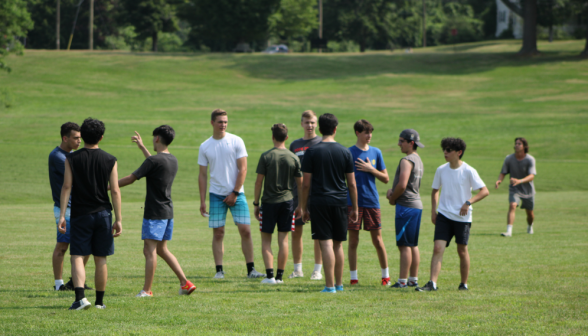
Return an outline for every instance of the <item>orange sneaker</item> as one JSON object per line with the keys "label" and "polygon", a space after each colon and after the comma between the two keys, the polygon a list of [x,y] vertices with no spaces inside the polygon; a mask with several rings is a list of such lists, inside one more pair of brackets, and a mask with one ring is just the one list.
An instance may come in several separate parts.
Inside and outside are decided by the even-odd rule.
{"label": "orange sneaker", "polygon": [[387,278],[382,278],[382,284],[383,286],[387,286],[391,285],[391,282],[389,277]]}
{"label": "orange sneaker", "polygon": [[196,286],[192,283],[189,281],[187,281],[185,286],[182,286],[179,291],[179,295],[190,295],[196,288]]}
{"label": "orange sneaker", "polygon": [[351,280],[350,283],[350,285],[357,285],[358,284],[358,280]]}

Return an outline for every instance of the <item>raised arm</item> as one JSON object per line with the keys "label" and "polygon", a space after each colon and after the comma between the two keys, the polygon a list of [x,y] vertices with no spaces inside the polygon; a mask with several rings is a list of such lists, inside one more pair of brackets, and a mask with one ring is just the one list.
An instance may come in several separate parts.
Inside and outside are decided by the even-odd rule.
{"label": "raised arm", "polygon": [[261,222],[260,211],[260,203],[259,205],[262,190],[263,182],[265,177],[266,176],[262,174],[258,174],[257,177],[255,184],[254,195],[254,204],[258,204],[254,206],[254,214],[256,219]]}
{"label": "raised arm", "polygon": [[199,168],[199,174],[198,181],[201,204],[200,207],[200,212],[203,217],[207,217],[208,213],[206,210],[206,202],[207,180],[207,166],[204,166],[200,165]]}
{"label": "raised arm", "polygon": [[146,158],[150,157],[151,155],[150,153],[144,145],[142,141],[142,139],[140,135],[136,130],[135,132],[136,136],[132,136],[131,138],[132,142],[136,143],[138,146],[138,147],[143,153]]}
{"label": "raised arm", "polygon": [[411,172],[413,168],[413,163],[407,160],[401,160],[400,165],[400,170],[398,183],[392,191],[388,198],[391,205],[395,205],[398,198],[405,192]]}
{"label": "raised arm", "polygon": [[112,226],[114,231],[113,237],[117,237],[120,236],[122,232],[122,224],[121,201],[121,196],[120,189],[118,185],[118,180],[117,163],[116,161],[110,175],[110,181],[109,181],[111,188],[110,193],[111,191],[111,197],[114,210],[115,214],[115,221]]}
{"label": "raised arm", "polygon": [[63,184],[60,199],[60,217],[58,225],[60,231],[63,235],[66,231],[66,222],[65,215],[69,201],[70,196],[72,187],[72,174],[70,166],[68,161],[66,158],[65,163],[64,182]]}

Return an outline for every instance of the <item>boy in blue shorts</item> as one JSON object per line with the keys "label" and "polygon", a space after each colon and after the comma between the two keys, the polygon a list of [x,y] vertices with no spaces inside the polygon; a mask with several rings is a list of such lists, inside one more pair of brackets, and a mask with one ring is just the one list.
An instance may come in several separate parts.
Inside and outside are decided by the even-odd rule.
{"label": "boy in blue shorts", "polygon": [[146,158],[142,165],[134,172],[118,181],[119,188],[133,183],[140,178],[146,177],[147,194],[145,199],[144,216],[142,230],[142,238],[144,242],[144,254],[146,259],[145,268],[145,280],[144,287],[136,297],[153,297],[152,287],[157,261],[157,255],[161,256],[175,273],[180,282],[179,295],[190,295],[196,288],[191,282],[187,280],[181,267],[176,258],[167,248],[167,242],[172,239],[174,221],[173,216],[173,203],[171,197],[171,188],[178,169],[178,163],[176,157],[169,152],[168,147],[175,138],[175,132],[171,126],[163,125],[153,130],[153,147],[157,154],[152,156],[144,145],[138,132],[131,138],[138,146]]}
{"label": "boy in blue shorts", "polygon": [[388,190],[387,197],[391,205],[395,205],[396,209],[395,223],[397,244],[400,254],[400,274],[397,282],[391,288],[417,287],[418,283],[418,270],[420,262],[420,255],[418,247],[418,241],[423,207],[419,192],[421,181],[424,171],[423,164],[417,152],[417,147],[425,147],[420,141],[419,133],[412,129],[406,129],[401,132],[398,143],[402,153],[407,154],[400,161],[396,171],[392,189]]}
{"label": "boy in blue shorts", "polygon": [[[381,151],[377,148],[369,146],[374,128],[367,120],[362,119],[355,123],[354,128],[357,141],[355,145],[349,148],[353,158],[355,179],[357,187],[359,214],[358,220],[354,223],[350,218],[348,222],[349,242],[348,256],[350,267],[351,286],[358,284],[357,263],[357,251],[359,240],[359,233],[363,222],[363,229],[370,232],[372,243],[376,249],[382,274],[382,285],[389,285],[390,283],[387,255],[381,232],[381,220],[379,198],[375,183],[376,178],[384,183],[388,183],[389,179]],[[347,199],[348,211],[352,212],[351,199],[348,192]]]}

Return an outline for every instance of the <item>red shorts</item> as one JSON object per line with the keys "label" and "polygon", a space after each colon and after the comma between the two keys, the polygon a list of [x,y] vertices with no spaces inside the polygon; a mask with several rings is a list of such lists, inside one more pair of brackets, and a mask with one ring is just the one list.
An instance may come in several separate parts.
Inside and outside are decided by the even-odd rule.
{"label": "red shorts", "polygon": [[[358,207],[358,221],[355,223],[351,221],[351,217],[348,215],[348,230],[360,230],[363,222],[363,229],[368,231],[373,230],[377,230],[381,229],[381,216],[379,208],[370,208]],[[348,213],[350,213],[352,208],[348,206]]]}

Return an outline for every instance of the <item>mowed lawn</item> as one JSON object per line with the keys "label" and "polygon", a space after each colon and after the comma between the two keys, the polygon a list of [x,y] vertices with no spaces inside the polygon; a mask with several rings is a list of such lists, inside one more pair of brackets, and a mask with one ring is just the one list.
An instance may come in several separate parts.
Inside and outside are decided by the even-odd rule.
{"label": "mowed lawn", "polygon": [[[0,219],[2,250],[0,257],[0,334],[248,334],[588,334],[588,230],[586,226],[588,195],[588,62],[577,57],[583,41],[540,43],[541,56],[521,59],[513,55],[520,41],[495,41],[447,47],[430,48],[406,55],[403,51],[359,54],[294,54],[286,55],[176,54],[28,51],[24,57],[8,57],[13,73],[0,75],[0,97],[10,97],[11,108],[0,107]],[[444,162],[439,143],[444,136],[462,137],[468,146],[463,160],[477,169],[492,194],[476,206],[469,247],[472,261],[468,293],[458,292],[459,262],[453,241],[446,252],[438,292],[428,293],[382,288],[377,258],[367,233],[362,233],[359,251],[359,285],[350,288],[348,266],[344,273],[345,291],[332,296],[319,293],[325,282],[309,281],[313,263],[311,237],[305,229],[304,279],[285,279],[284,286],[262,287],[257,280],[247,278],[237,230],[229,223],[225,240],[225,281],[213,281],[214,264],[210,247],[212,236],[206,220],[199,215],[197,147],[211,135],[210,112],[217,107],[229,112],[229,131],[244,138],[249,154],[246,193],[251,204],[257,161],[262,152],[272,147],[270,127],[275,122],[287,123],[291,141],[303,135],[298,121],[303,110],[334,113],[341,120],[336,139],[348,147],[355,143],[352,124],[363,117],[375,125],[372,145],[381,149],[391,178],[402,155],[396,144],[401,129],[417,128],[426,147],[418,150],[426,166],[421,191],[424,207],[420,243],[422,261],[419,276],[422,285],[428,280],[434,227],[430,222],[430,188],[435,169]],[[178,280],[161,259],[156,274],[153,299],[135,299],[143,284],[144,266],[140,236],[145,181],[123,188],[123,235],[116,240],[116,254],[109,259],[109,282],[105,299],[106,311],[67,312],[74,292],[52,292],[51,254],[56,241],[47,166],[48,153],[59,144],[59,126],[68,120],[80,123],[89,116],[105,121],[107,131],[100,147],[118,157],[120,177],[132,173],[144,159],[129,138],[138,130],[148,143],[152,129],[165,123],[175,127],[177,138],[169,149],[178,157],[180,168],[174,184],[175,230],[170,246],[197,289],[190,297],[178,297]],[[523,211],[518,210],[513,238],[499,237],[505,227],[508,187],[493,188],[505,156],[513,152],[514,137],[525,136],[537,161],[535,235],[527,235]],[[394,210],[382,196],[391,185],[378,184],[382,206],[383,229],[392,279],[398,278],[398,256],[394,236]],[[256,221],[252,223],[256,268],[264,270]],[[93,261],[88,262],[88,285],[93,286]],[[67,262],[63,270],[67,281],[71,270]],[[285,275],[293,270],[291,255]]]}

